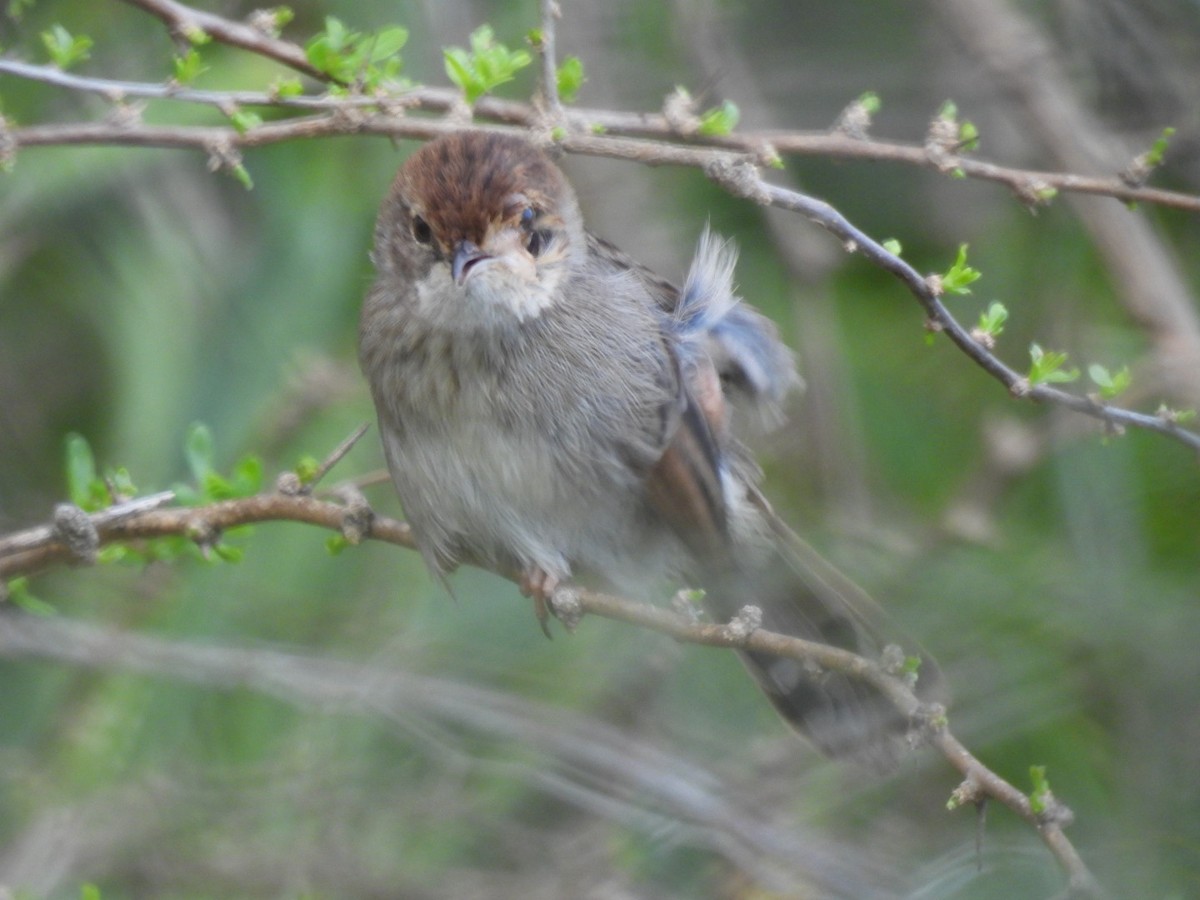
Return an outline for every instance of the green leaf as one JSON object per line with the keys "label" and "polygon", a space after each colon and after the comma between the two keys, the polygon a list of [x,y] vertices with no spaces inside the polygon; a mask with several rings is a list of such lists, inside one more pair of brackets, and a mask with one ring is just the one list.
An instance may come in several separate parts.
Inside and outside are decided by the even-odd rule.
{"label": "green leaf", "polygon": [[269,12],[272,20],[267,29],[271,36],[275,37],[279,37],[282,29],[294,19],[295,15],[294,11],[288,6],[280,5]]}
{"label": "green leaf", "polygon": [[231,480],[234,496],[242,497],[251,496],[257,493],[261,488],[263,480],[263,465],[261,459],[253,455],[247,455],[237,462],[233,470]]}
{"label": "green leaf", "polygon": [[881,110],[882,106],[881,98],[875,92],[869,91],[859,96],[858,101],[859,105],[870,115],[875,115]]}
{"label": "green leaf", "polygon": [[67,495],[73,504],[87,511],[93,511],[103,507],[94,505],[94,490],[97,483],[103,484],[98,477],[93,453],[85,438],[75,432],[67,435],[65,446]]}
{"label": "green leaf", "polygon": [[337,556],[350,545],[348,540],[343,536],[339,534],[329,536],[325,542],[325,547],[328,553],[332,556]]}
{"label": "green leaf", "polygon": [[556,75],[557,92],[562,101],[568,103],[574,102],[582,85],[586,79],[582,62],[578,56],[568,56],[558,68]]}
{"label": "green leaf", "polygon": [[470,34],[470,51],[457,47],[446,48],[443,53],[447,75],[450,81],[462,89],[468,103],[473,103],[480,97],[493,91],[496,87],[513,79],[515,73],[532,62],[532,56],[523,49],[509,50],[505,45],[495,42],[493,29],[485,23]]}
{"label": "green leaf", "polygon": [[1046,774],[1046,765],[1030,766],[1030,773],[1033,789],[1029,795],[1030,807],[1035,814],[1040,815],[1046,812],[1051,798],[1050,786]]}
{"label": "green leaf", "polygon": [[312,482],[316,478],[320,468],[320,461],[311,455],[305,455],[298,460],[293,470],[296,475],[302,484],[306,485]]}
{"label": "green leaf", "polygon": [[72,36],[63,26],[55,24],[50,30],[41,33],[41,40],[53,64],[61,69],[66,70],[76,63],[90,58],[89,50],[93,45],[92,39],[84,35]]}
{"label": "green leaf", "polygon": [[960,149],[967,151],[973,151],[978,149],[979,145],[979,133],[977,128],[974,123],[968,120],[964,120],[959,127],[959,136]]}
{"label": "green leaf", "polygon": [[1055,351],[1045,351],[1036,343],[1032,343],[1030,349],[1030,355],[1032,364],[1027,377],[1030,383],[1034,385],[1052,383],[1068,383],[1077,380],[1081,374],[1077,368],[1063,369],[1067,359],[1067,353]]}
{"label": "green leaf", "polygon": [[191,45],[196,47],[205,45],[212,41],[212,36],[202,28],[194,24],[189,23],[184,25],[183,30],[184,37],[188,40]]}
{"label": "green leaf", "polygon": [[1151,168],[1156,167],[1162,164],[1167,149],[1171,138],[1175,133],[1176,129],[1173,127],[1165,127],[1160,136],[1154,143],[1151,148],[1145,155],[1144,159],[1146,166]]}
{"label": "green leaf", "polygon": [[[979,132],[974,123],[968,120],[959,121],[957,105],[952,100],[946,100],[939,110],[937,119],[956,127],[957,133],[956,139],[957,147],[947,147],[948,150],[972,151],[978,149],[979,141]],[[959,167],[950,173],[956,178],[964,178],[965,174]]]}
{"label": "green leaf", "polygon": [[256,127],[262,125],[262,118],[256,113],[239,109],[235,109],[229,115],[231,123],[235,129],[239,134],[244,134]]}
{"label": "green leaf", "polygon": [[177,56],[173,58],[174,78],[179,84],[184,85],[191,83],[208,68],[203,63],[199,51],[193,46],[184,56]]}
{"label": "green leaf", "polygon": [[126,468],[122,467],[115,470],[107,470],[106,475],[106,489],[121,498],[131,498],[137,495],[138,490]]}
{"label": "green leaf", "polygon": [[209,471],[200,482],[201,492],[207,501],[217,500],[216,501],[231,499],[235,496],[235,492],[230,481],[219,473],[215,471]]}
{"label": "green leaf", "polygon": [[84,883],[80,889],[80,900],[101,900],[101,891],[96,885],[89,883]]}
{"label": "green leaf", "polygon": [[494,31],[489,24],[484,23],[472,32],[469,37],[472,54],[478,56],[485,53],[495,45],[494,36]]}
{"label": "green leaf", "polygon": [[1130,386],[1132,377],[1129,368],[1125,365],[1115,373],[1110,373],[1107,368],[1099,364],[1091,364],[1088,368],[1089,377],[1100,389],[1101,396],[1105,399],[1112,399],[1124,392]]}
{"label": "green leaf", "polygon": [[132,552],[129,547],[123,544],[110,544],[99,549],[97,555],[97,563],[104,565],[124,563],[130,559]]}
{"label": "green leaf", "polygon": [[483,93],[481,88],[476,90],[469,57],[466,51],[459,48],[449,48],[444,51],[444,62],[446,71],[450,81],[464,91],[468,102],[472,102]]}
{"label": "green leaf", "polygon": [[115,472],[109,471],[104,478],[97,472],[92,451],[86,440],[78,434],[68,434],[66,445],[66,475],[68,496],[73,504],[88,512],[94,512],[108,507],[114,499],[114,494],[126,497],[136,495],[136,490],[126,470],[121,468]]}
{"label": "green leaf", "polygon": [[1008,311],[1002,303],[996,301],[991,304],[985,312],[981,314],[978,326],[978,330],[986,334],[996,337],[1002,333],[1004,325],[1008,317]]}
{"label": "green leaf", "polygon": [[408,30],[398,26],[394,26],[377,31],[369,40],[370,46],[370,61],[378,64],[398,54],[408,41]]}
{"label": "green leaf", "polygon": [[1034,195],[1038,202],[1044,203],[1048,203],[1054,199],[1058,193],[1058,189],[1052,186],[1045,186],[1035,190]]}
{"label": "green leaf", "polygon": [[966,261],[968,245],[964,243],[960,245],[955,263],[942,276],[943,289],[948,293],[963,295],[971,293],[970,285],[981,277],[981,273],[968,265]]}
{"label": "green leaf", "polygon": [[196,486],[178,485],[175,489],[179,502],[184,505],[195,505],[216,501],[251,496],[260,490],[263,477],[263,467],[260,459],[252,455],[245,456],[236,464],[229,476],[222,475],[214,466],[214,446],[210,430],[201,423],[192,423],[185,436],[185,455]]}
{"label": "green leaf", "polygon": [[721,105],[710,109],[701,114],[697,132],[702,135],[715,136],[730,134],[736,126],[740,118],[740,112],[736,104],[729,100],[725,100]]}
{"label": "green leaf", "polygon": [[238,163],[229,168],[229,170],[236,180],[247,190],[253,190],[253,182],[249,173],[243,163]]}
{"label": "green leaf", "polygon": [[18,577],[7,583],[8,597],[10,602],[27,612],[44,616],[54,615],[58,612],[54,607],[37,597],[29,589],[27,577]]}
{"label": "green leaf", "polygon": [[326,19],[326,35],[329,48],[336,52],[340,52],[348,47],[350,43],[359,36],[355,33],[348,30],[340,20],[329,15]]}
{"label": "green leaf", "polygon": [[186,431],[184,444],[185,456],[194,481],[198,484],[202,484],[209,475],[214,473],[213,461],[213,441],[211,432],[207,426],[199,422],[193,422]]}
{"label": "green leaf", "polygon": [[225,562],[234,563],[240,562],[244,557],[244,549],[224,542],[221,542],[212,547],[213,551],[218,558]]}
{"label": "green leaf", "polygon": [[900,241],[893,238],[884,240],[881,245],[887,252],[895,256],[900,256],[902,249]]}
{"label": "green leaf", "polygon": [[387,27],[366,35],[349,30],[338,18],[330,16],[325,19],[325,30],[311,38],[305,49],[306,57],[313,66],[343,84],[357,83],[366,91],[375,90],[385,81],[396,77],[402,64],[399,52],[409,39],[407,30],[398,26]]}
{"label": "green leaf", "polygon": [[271,92],[276,96],[282,98],[298,96],[303,93],[303,85],[299,78],[280,78],[271,86]]}

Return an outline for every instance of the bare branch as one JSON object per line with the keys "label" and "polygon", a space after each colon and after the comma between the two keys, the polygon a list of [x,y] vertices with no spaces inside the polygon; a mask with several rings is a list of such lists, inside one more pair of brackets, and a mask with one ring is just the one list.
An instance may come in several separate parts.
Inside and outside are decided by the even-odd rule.
{"label": "bare branch", "polygon": [[342,460],[366,433],[370,426],[370,423],[364,423],[345,439],[321,462],[312,478],[305,487],[307,493],[311,493],[313,489],[336,464]]}
{"label": "bare branch", "polygon": [[[174,501],[175,495],[173,491],[166,491],[155,494],[136,498],[116,504],[92,515],[90,520],[93,527],[98,530],[122,519],[164,506]],[[0,560],[7,556],[12,556],[45,547],[57,540],[57,530],[53,524],[48,524],[6,536],[0,536]]]}
{"label": "bare branch", "polygon": [[[106,515],[107,510],[91,516],[101,545],[171,536],[213,535],[241,525],[271,521],[296,521],[342,532],[348,515],[358,513],[350,507],[305,496],[276,492],[217,502],[206,506],[142,510],[127,513],[122,504],[120,515]],[[0,580],[29,574],[72,560],[70,549],[59,538],[51,524],[0,538]],[[417,546],[407,523],[380,516],[372,516],[363,537],[413,549]]]}
{"label": "bare branch", "polygon": [[[1091,176],[1062,172],[1017,169],[969,157],[954,157],[953,170],[969,178],[998,183],[1007,187],[1024,202],[1045,189],[1066,193],[1078,193],[1110,197],[1128,203],[1139,202],[1175,208],[1190,212],[1200,212],[1200,196],[1162,189],[1129,186],[1116,176]],[[925,147],[873,139],[862,140],[838,133],[818,134],[801,134],[782,132],[760,132],[756,136],[772,145],[782,155],[820,156],[839,159],[892,162],[939,171],[945,171],[944,165],[931,157]]]}
{"label": "bare branch", "polygon": [[559,96],[557,84],[556,33],[556,24],[561,12],[557,0],[541,0],[541,40],[538,48],[542,63],[542,93],[548,112],[554,121],[563,119],[563,107]]}

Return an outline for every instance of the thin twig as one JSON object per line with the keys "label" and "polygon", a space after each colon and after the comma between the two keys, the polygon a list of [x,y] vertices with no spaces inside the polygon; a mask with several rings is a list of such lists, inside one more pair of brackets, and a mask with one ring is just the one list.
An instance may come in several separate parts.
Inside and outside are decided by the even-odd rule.
{"label": "thin twig", "polygon": [[[318,500],[308,496],[275,492],[216,502],[205,506],[155,509],[96,523],[100,546],[175,535],[210,536],[241,525],[271,521],[301,522],[341,532],[348,514],[355,512],[340,504]],[[36,573],[54,565],[72,561],[72,554],[69,547],[54,536],[30,542],[29,534],[43,535],[43,529],[54,526],[42,526],[0,539],[0,580]],[[412,549],[417,546],[408,524],[384,516],[372,516],[362,536]]]}
{"label": "thin twig", "polygon": [[[117,503],[89,516],[91,525],[98,530],[144,512],[162,507],[174,501],[176,494],[172,491],[165,491],[154,494],[135,498]],[[0,537],[0,559],[42,548],[57,541],[58,529],[52,524],[47,524]]]}
{"label": "thin twig", "polygon": [[1105,404],[1043,384],[1030,384],[1026,377],[1009,367],[974,338],[951,314],[931,287],[928,280],[903,259],[892,253],[849,222],[844,216],[827,203],[792,190],[767,183],[745,169],[732,172],[721,167],[708,169],[714,179],[731,191],[769,205],[801,213],[838,237],[849,250],[862,253],[875,264],[897,276],[909,289],[939,328],[973,361],[1006,387],[1014,396],[1052,403],[1115,425],[1140,428],[1167,436],[1200,452],[1200,434],[1182,428],[1168,418],[1160,415],[1150,415]]}
{"label": "thin twig", "polygon": [[555,123],[563,119],[563,109],[557,85],[556,34],[556,24],[561,12],[557,0],[541,0],[541,37],[538,49],[540,53],[542,65],[542,93],[547,112]]}
{"label": "thin twig", "polygon": [[313,489],[336,464],[341,461],[366,433],[371,423],[362,423],[353,433],[346,438],[320,463],[312,477],[305,486],[307,492],[311,493]]}
{"label": "thin twig", "polygon": [[197,30],[222,43],[241,48],[278,62],[313,78],[323,81],[331,81],[330,77],[309,63],[303,49],[294,43],[276,38],[251,25],[235,21],[170,0],[123,0],[129,4],[142,9],[165,22],[173,35],[188,41]]}

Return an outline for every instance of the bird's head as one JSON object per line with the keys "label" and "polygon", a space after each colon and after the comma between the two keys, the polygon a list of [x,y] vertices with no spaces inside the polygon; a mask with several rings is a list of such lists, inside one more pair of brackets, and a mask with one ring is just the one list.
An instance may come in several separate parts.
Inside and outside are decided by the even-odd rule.
{"label": "bird's head", "polygon": [[562,173],[540,150],[519,137],[491,132],[457,132],[429,142],[416,151],[401,168],[380,213],[376,236],[375,264],[381,272],[397,276],[412,285],[420,311],[439,318],[453,314],[455,322],[481,324],[497,320],[521,321],[538,316],[549,306],[572,267],[587,251],[576,197]]}

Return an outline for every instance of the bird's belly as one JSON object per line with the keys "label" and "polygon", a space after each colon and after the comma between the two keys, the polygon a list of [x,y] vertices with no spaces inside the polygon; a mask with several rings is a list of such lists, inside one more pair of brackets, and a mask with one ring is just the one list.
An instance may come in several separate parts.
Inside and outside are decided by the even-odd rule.
{"label": "bird's belly", "polygon": [[555,435],[533,430],[518,432],[497,428],[494,421],[449,421],[423,434],[410,431],[403,442],[388,447],[393,473],[408,515],[439,552],[461,548],[491,561],[525,566],[536,565],[559,577],[568,577],[577,566],[593,570],[619,583],[631,572],[642,569],[654,537],[647,516],[641,478],[626,467],[612,462],[614,455],[605,447],[568,447]]}

